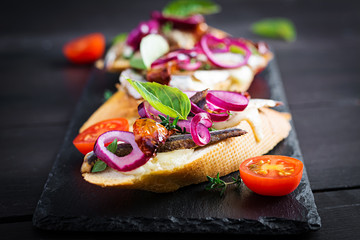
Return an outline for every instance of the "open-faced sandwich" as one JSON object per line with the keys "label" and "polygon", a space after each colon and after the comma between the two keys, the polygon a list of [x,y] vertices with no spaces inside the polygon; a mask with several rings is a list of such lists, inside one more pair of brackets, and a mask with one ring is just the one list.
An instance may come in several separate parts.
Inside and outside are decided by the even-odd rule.
{"label": "open-faced sandwich", "polygon": [[126,78],[142,81],[156,82],[176,87],[185,91],[200,91],[207,88],[215,90],[228,90],[244,92],[248,89],[255,75],[264,69],[272,58],[272,54],[265,42],[255,43],[247,39],[234,37],[225,32],[207,25],[203,15],[219,12],[220,7],[210,1],[201,0],[189,1],[180,0],[169,3],[162,11],[152,11],[150,20],[142,22],[128,34],[121,34],[107,52],[104,60],[100,60],[97,64],[98,68],[103,68],[109,71],[121,73],[120,80],[128,94],[135,99],[142,97],[127,83]]}
{"label": "open-faced sandwich", "polygon": [[[239,169],[240,163],[250,157],[258,156],[267,153],[282,140],[287,137],[291,128],[288,115],[269,109],[281,103],[272,100],[252,99],[247,95],[236,92],[207,90],[196,92],[182,92],[178,89],[156,83],[144,83],[128,80],[131,85],[140,93],[145,100],[139,104],[138,113],[140,117],[134,122],[132,131],[109,131],[101,135],[96,141],[93,151],[86,154],[81,170],[85,180],[91,183],[105,187],[114,187],[140,189],[158,192],[167,192],[176,190],[181,187],[206,181],[207,177],[224,176]],[[111,151],[104,145],[114,141]],[[100,170],[97,165],[103,166]],[[115,117],[110,114],[108,118]]]}
{"label": "open-faced sandwich", "polygon": [[[248,90],[256,74],[260,72],[266,67],[273,56],[265,42],[254,43],[244,38],[235,38],[224,32],[209,26],[205,22],[204,14],[218,13],[220,7],[212,2],[204,0],[197,1],[175,0],[167,5],[162,12],[156,11],[151,14],[151,19],[141,23],[128,34],[121,34],[117,37],[107,53],[104,60],[99,60],[96,65],[100,68],[113,72],[119,73],[120,86],[112,98],[96,111],[82,127],[80,132],[96,122],[106,120],[107,112],[116,112],[113,117],[124,117],[130,119],[130,126],[138,116],[136,108],[143,99],[141,95],[128,83],[127,78],[140,82],[154,82],[175,87],[183,91],[200,91],[204,89],[244,92]],[[118,102],[127,102],[124,106]]]}
{"label": "open-faced sandwich", "polygon": [[181,187],[206,181],[208,177],[223,176],[238,170],[241,162],[248,158],[264,154],[269,151],[288,135],[290,130],[289,115],[269,109],[281,103],[271,100],[253,99],[245,92],[249,87],[255,75],[266,67],[272,56],[266,44],[261,42],[256,43],[240,38],[235,38],[224,32],[208,26],[201,13],[212,13],[218,11],[218,6],[208,1],[176,1],[170,4],[161,12],[153,12],[149,21],[143,22],[126,36],[122,36],[108,51],[104,60],[97,63],[98,67],[114,72],[120,72],[120,84],[117,92],[95,111],[79,130],[80,134],[74,141],[75,145],[85,156],[81,169],[84,179],[91,183],[105,187],[117,187],[147,190],[157,192],[166,192],[173,191]]}

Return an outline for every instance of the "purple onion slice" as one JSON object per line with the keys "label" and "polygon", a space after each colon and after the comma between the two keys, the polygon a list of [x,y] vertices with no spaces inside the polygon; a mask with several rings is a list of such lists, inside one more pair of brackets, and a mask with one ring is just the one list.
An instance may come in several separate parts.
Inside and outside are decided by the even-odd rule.
{"label": "purple onion slice", "polygon": [[[220,113],[209,113],[202,109],[192,102],[191,103],[191,112],[195,114],[200,113],[205,113],[209,114],[210,117],[213,122],[220,122],[224,121],[228,119],[230,115],[226,112]],[[207,105],[209,105],[208,103]]]}
{"label": "purple onion slice", "polygon": [[247,106],[249,102],[248,98],[242,94],[238,92],[223,91],[217,90],[210,90],[212,91],[208,91],[206,98],[207,101],[216,106],[230,111],[243,111]]}
{"label": "purple onion slice", "polygon": [[[136,143],[135,140],[134,134],[130,132],[120,131],[109,131],[99,136],[95,144],[94,148],[94,152],[97,157],[101,160],[105,162],[108,166],[116,170],[124,172],[133,170],[145,164],[151,157],[146,157],[144,153],[140,149]],[[105,143],[114,141],[114,139],[127,143],[131,145],[133,149],[131,153],[123,157],[119,157],[111,152],[105,147]]]}
{"label": "purple onion slice", "polygon": [[156,20],[161,24],[163,24],[167,22],[171,22],[172,23],[174,28],[182,29],[187,30],[192,30],[196,29],[197,25],[204,22],[205,21],[203,16],[201,15],[193,15],[189,17],[183,18],[179,18],[167,16],[163,15],[162,13],[158,11],[154,11],[151,15],[152,19]]}
{"label": "purple onion slice", "polygon": [[144,101],[143,102],[139,104],[138,109],[138,113],[141,118],[146,118],[157,119],[159,114],[163,116],[166,117],[166,115],[157,110],[148,103],[150,102]]}
{"label": "purple onion slice", "polygon": [[[190,133],[192,137],[194,142],[199,146],[203,146],[209,143],[211,137],[208,128],[212,126],[212,123],[209,114],[205,113],[198,113],[192,118],[191,122],[191,126]],[[200,127],[203,126],[205,127]]]}
{"label": "purple onion slice", "polygon": [[[227,38],[221,39],[217,38],[214,36],[210,34],[206,34],[201,38],[200,43],[200,45],[202,49],[202,50],[212,64],[218,67],[225,68],[237,68],[247,64],[249,58],[251,54],[251,53],[250,49],[246,46],[246,44],[240,41],[240,40]],[[217,60],[214,54],[214,53],[219,52],[219,49],[214,50],[210,49],[214,46],[210,46],[214,43],[218,44],[221,43],[225,45],[225,50],[229,50],[231,45],[234,45],[244,50],[245,52],[244,60],[234,64],[228,64]],[[225,52],[221,49],[220,50],[221,52]]]}
{"label": "purple onion slice", "polygon": [[159,23],[155,20],[148,20],[150,21],[142,22],[134,29],[130,32],[127,39],[126,44],[131,47],[133,51],[135,51],[139,49],[140,43],[142,38],[149,34],[155,34],[159,32]]}

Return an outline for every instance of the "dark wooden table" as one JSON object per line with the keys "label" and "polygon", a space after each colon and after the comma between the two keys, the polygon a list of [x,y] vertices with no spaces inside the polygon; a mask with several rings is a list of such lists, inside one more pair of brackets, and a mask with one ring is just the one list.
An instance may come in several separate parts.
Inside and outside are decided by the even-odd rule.
{"label": "dark wooden table", "polygon": [[[148,18],[150,10],[163,8],[166,1],[101,1],[74,2],[70,1],[25,1],[21,3],[8,1],[0,10],[0,70],[1,128],[0,221],[0,238],[29,239],[123,237],[124,234],[97,234],[44,232],[32,227],[32,215],[76,105],[93,66],[75,66],[68,63],[61,53],[62,45],[69,39],[92,32],[103,32],[108,41],[118,33],[129,31],[140,21]],[[360,65],[360,5],[358,1],[250,1],[221,1],[223,8],[221,13],[207,17],[208,23],[238,36],[260,40],[248,30],[252,22],[267,17],[286,17],[293,20],[297,28],[298,37],[294,43],[288,43],[278,40],[267,40],[275,51],[311,185],[323,226],[319,231],[290,237],[296,239],[360,239],[359,219],[360,215]],[[160,239],[211,238],[215,236],[197,235],[140,234],[125,234],[131,238],[156,237]],[[274,237],[274,239],[289,239],[289,237]],[[237,236],[224,236],[232,239]]]}

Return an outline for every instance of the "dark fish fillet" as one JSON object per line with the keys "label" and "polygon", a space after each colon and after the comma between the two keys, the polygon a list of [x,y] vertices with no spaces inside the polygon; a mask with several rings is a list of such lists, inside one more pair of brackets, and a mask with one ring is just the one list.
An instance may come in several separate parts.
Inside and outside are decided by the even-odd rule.
{"label": "dark fish fillet", "polygon": [[[171,135],[163,145],[159,147],[157,152],[167,152],[175,150],[184,149],[189,149],[198,147],[200,146],[196,145],[191,136],[191,134],[183,134],[179,135]],[[246,131],[238,128],[230,128],[228,129],[212,131],[210,132],[211,138],[208,144],[212,144],[228,138],[240,136],[246,134]],[[92,167],[98,159],[93,152],[89,152],[84,158],[84,161],[81,168],[81,172],[83,173],[87,172],[91,172]],[[129,154],[132,150],[131,144],[124,143],[118,145],[115,155],[120,156],[125,156]]]}
{"label": "dark fish fillet", "polygon": [[197,103],[205,99],[208,91],[207,89],[202,91],[196,92],[191,98],[190,96],[190,101],[194,103],[195,104],[199,104]]}
{"label": "dark fish fillet", "polygon": [[[158,152],[166,152],[181,149],[187,149],[199,147],[200,146],[196,145],[192,138],[191,134],[184,134],[180,135],[173,135],[169,137],[165,144],[159,147]],[[210,132],[211,138],[209,143],[207,144],[212,144],[231,137],[235,137],[240,136],[246,133],[247,132],[238,128],[228,128],[230,129],[212,131]]]}
{"label": "dark fish fillet", "polygon": [[[198,92],[196,92],[190,99],[190,101],[197,105],[200,108],[205,110],[207,109],[206,100],[206,96],[208,92],[208,89]],[[192,112],[191,114],[193,115]]]}

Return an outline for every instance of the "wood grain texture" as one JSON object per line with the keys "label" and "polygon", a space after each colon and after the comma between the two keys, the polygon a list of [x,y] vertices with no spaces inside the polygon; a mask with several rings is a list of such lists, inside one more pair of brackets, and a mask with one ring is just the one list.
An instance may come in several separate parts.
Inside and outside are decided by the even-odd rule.
{"label": "wood grain texture", "polygon": [[0,93],[1,104],[0,105],[0,111],[8,113],[0,119],[1,128],[6,128],[30,125],[35,126],[41,124],[64,124],[70,120],[72,112],[72,107],[78,99],[87,80],[90,69],[89,66],[83,67],[84,66],[76,67],[61,61],[62,57],[58,47],[56,50],[44,50],[32,45],[23,50],[2,48],[0,59],[1,65],[0,75],[3,84]]}
{"label": "wood grain texture", "polygon": [[67,124],[58,125],[23,127],[8,129],[1,129],[0,142],[0,151],[2,155],[2,172],[0,176],[1,187],[0,196],[1,201],[0,208],[0,218],[15,216],[32,215],[34,209],[42,191],[42,187],[47,178],[47,174],[41,173],[49,172],[66,131]]}
{"label": "wood grain texture", "polygon": [[360,116],[360,106],[347,105],[343,106],[325,107],[321,108],[312,107],[298,109],[296,108],[292,110],[294,120],[294,124],[300,140],[300,146],[302,150],[310,181],[313,190],[322,190],[338,188],[355,187],[360,187],[360,179],[359,175],[360,169],[360,161],[356,161],[360,155],[360,125],[356,123],[356,116]]}

